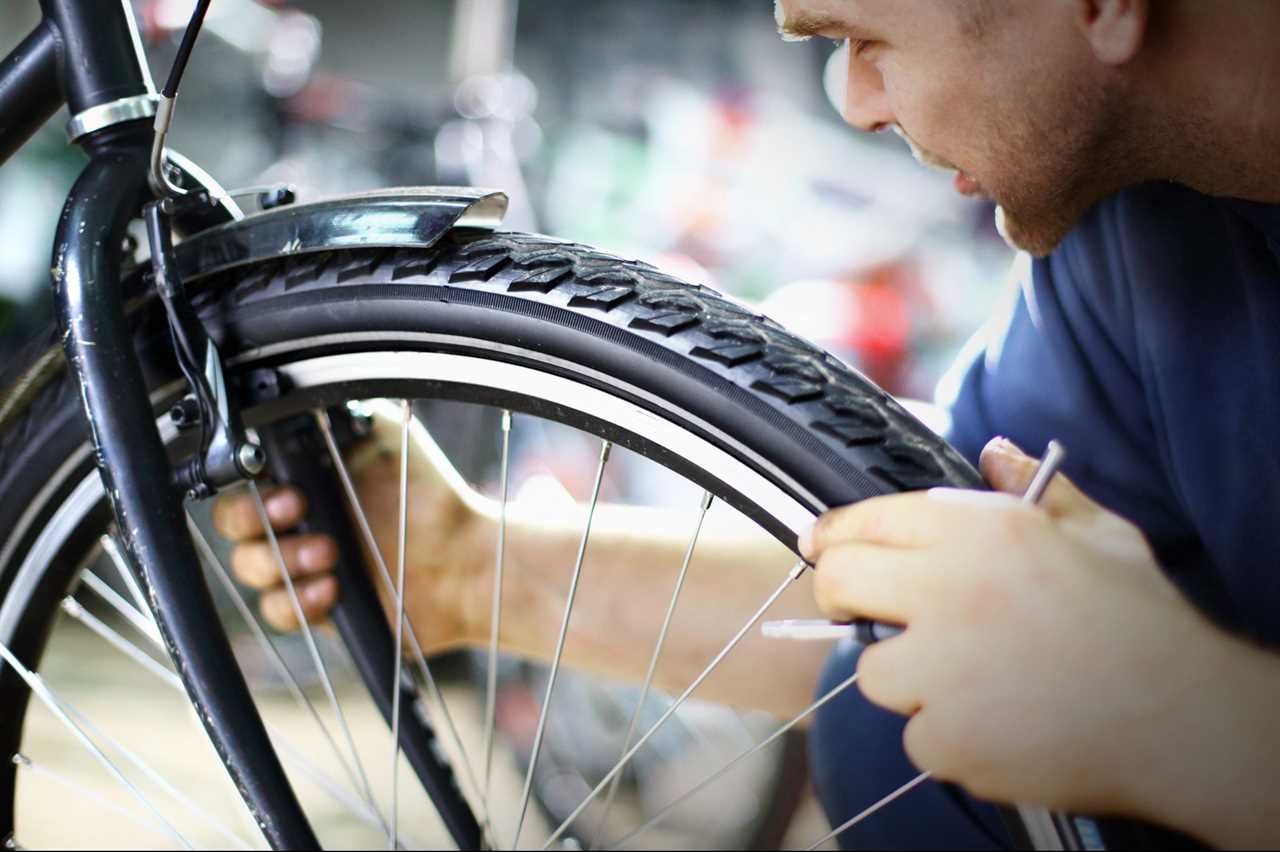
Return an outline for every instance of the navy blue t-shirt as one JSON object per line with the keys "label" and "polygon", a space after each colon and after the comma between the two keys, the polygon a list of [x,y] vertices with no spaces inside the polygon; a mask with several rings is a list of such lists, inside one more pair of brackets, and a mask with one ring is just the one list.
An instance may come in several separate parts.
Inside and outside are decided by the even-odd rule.
{"label": "navy blue t-shirt", "polygon": [[[1170,183],[1130,189],[1098,205],[1049,259],[1019,261],[1018,288],[951,380],[952,442],[974,462],[988,439],[1002,434],[1035,455],[1054,437],[1069,449],[1064,471],[1094,499],[1134,522],[1147,534],[1162,566],[1190,598],[1223,626],[1280,649],[1280,454],[1275,437],[1280,431],[1280,206],[1206,197]],[[815,782],[833,823],[844,821],[914,774],[901,749],[902,720],[872,706],[851,689],[818,714],[812,737]],[[938,785],[924,785],[844,836],[845,845],[880,847],[990,846],[1000,830],[993,810],[979,809],[985,828],[977,826]],[[842,646],[833,654],[821,688],[833,687],[856,666],[856,649]]]}

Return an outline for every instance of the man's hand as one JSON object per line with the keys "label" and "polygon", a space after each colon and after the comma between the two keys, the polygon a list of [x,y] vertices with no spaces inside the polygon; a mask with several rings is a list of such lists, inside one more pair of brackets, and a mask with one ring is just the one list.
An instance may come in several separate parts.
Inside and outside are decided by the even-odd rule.
{"label": "man's hand", "polygon": [[[493,548],[493,522],[477,509],[480,499],[469,489],[424,430],[415,425],[410,446],[405,606],[426,653],[448,649],[476,640],[487,621],[488,590],[485,578]],[[279,536],[280,548],[295,584],[305,617],[311,622],[324,617],[341,594],[333,570],[338,554],[335,540],[323,533],[289,534],[306,516],[306,497],[296,489],[284,486],[263,494],[268,517]],[[245,494],[220,498],[213,507],[214,526],[222,536],[237,543],[230,562],[238,580],[261,591],[260,609],[265,620],[278,630],[297,630],[298,622],[285,589],[279,568],[251,496]],[[397,562],[399,455],[400,425],[396,413],[386,412],[374,417],[373,437],[348,454],[348,466],[360,496],[363,509],[393,581]],[[391,620],[395,617],[393,603],[373,559],[366,553],[371,579]]]}
{"label": "man's hand", "polygon": [[[859,686],[871,701],[910,717],[904,743],[913,762],[941,779],[959,782],[980,797],[1086,812],[1144,815],[1206,834],[1205,818],[1191,825],[1166,809],[1186,783],[1232,784],[1232,765],[1221,765],[1228,747],[1263,732],[1210,730],[1204,714],[1224,712],[1216,704],[1254,650],[1220,632],[1194,611],[1163,575],[1137,528],[1093,502],[1062,476],[1056,477],[1038,507],[1017,500],[1035,472],[1036,461],[999,438],[982,455],[983,474],[1000,493],[941,490],[877,498],[825,514],[800,546],[816,567],[816,597],[825,614],[840,621],[864,616],[907,626],[905,633],[862,652]],[[1221,795],[1221,788],[1209,787],[1202,798]]]}

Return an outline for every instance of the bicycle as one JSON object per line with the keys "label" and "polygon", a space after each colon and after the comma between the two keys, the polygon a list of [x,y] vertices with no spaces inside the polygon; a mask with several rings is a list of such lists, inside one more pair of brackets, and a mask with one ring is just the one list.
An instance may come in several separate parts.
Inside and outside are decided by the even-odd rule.
{"label": "bicycle", "polygon": [[[499,231],[506,201],[498,192],[459,188],[388,190],[303,205],[279,190],[258,193],[263,210],[249,217],[210,176],[163,145],[179,83],[209,0],[200,0],[165,88],[155,95],[127,5],[43,0],[44,21],[0,66],[1,161],[19,147],[65,100],[72,114],[69,135],[90,157],[59,219],[52,271],[60,331],[35,342],[4,378],[0,414],[0,705],[9,709],[1,729],[0,834],[16,849],[14,800],[19,771],[32,765],[22,752],[23,719],[33,691],[131,791],[133,787],[36,673],[55,615],[77,605],[69,595],[98,545],[119,561],[130,596],[114,605],[159,640],[254,821],[275,849],[319,845],[238,666],[205,584],[190,568],[213,562],[184,505],[271,470],[312,494],[312,524],[340,536],[342,596],[332,621],[402,753],[460,848],[505,842],[475,803],[486,798],[474,772],[437,747],[437,732],[413,708],[419,687],[437,699],[438,689],[421,654],[417,683],[403,676],[403,647],[416,641],[403,615],[403,586],[390,592],[401,613],[389,626],[361,558],[362,538],[347,517],[363,518],[342,460],[343,441],[364,428],[348,402],[401,398],[406,443],[415,397],[482,403],[502,411],[504,447],[515,414],[565,423],[601,439],[592,508],[613,446],[632,448],[704,489],[700,519],[714,498],[738,509],[793,551],[798,530],[823,509],[881,493],[942,485],[983,487],[977,471],[887,394],[837,360],[741,305],[642,264],[548,237]],[[623,757],[545,841],[552,845],[768,608],[808,568],[800,561],[779,577],[780,588],[654,725],[625,739]],[[1065,819],[1028,827],[1010,818],[1020,842],[1062,848]],[[583,557],[579,552],[547,693],[552,694]],[[151,259],[137,258],[127,227],[144,220]],[[368,794],[366,813],[397,847],[395,803],[389,828]],[[534,770],[531,764],[514,836],[518,843]],[[535,764],[546,721],[546,701],[532,752]]]}

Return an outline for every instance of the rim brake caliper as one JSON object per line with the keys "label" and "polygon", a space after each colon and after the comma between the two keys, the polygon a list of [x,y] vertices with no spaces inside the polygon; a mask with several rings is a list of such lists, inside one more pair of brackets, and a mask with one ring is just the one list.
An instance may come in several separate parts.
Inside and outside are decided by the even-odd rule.
{"label": "rim brake caliper", "polygon": [[178,483],[192,498],[203,498],[234,483],[257,476],[265,467],[265,454],[260,446],[246,436],[237,401],[228,393],[219,350],[191,305],[173,259],[170,215],[164,208],[173,206],[170,198],[146,204],[143,212],[151,253],[156,290],[164,306],[177,361],[192,391],[170,414],[180,427],[200,427],[200,449],[187,463],[174,470]]}

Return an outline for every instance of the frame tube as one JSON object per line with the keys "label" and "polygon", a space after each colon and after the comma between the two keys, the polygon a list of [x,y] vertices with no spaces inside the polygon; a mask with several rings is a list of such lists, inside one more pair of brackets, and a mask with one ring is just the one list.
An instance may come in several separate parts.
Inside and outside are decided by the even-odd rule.
{"label": "frame tube", "polygon": [[51,23],[46,18],[0,64],[0,164],[6,161],[41,128],[63,103],[58,77],[59,58],[57,37]]}
{"label": "frame tube", "polygon": [[75,58],[62,64],[62,85],[70,111],[73,116],[87,109],[120,99],[153,93],[148,73],[139,54],[131,20],[120,0],[40,0],[47,23],[52,23],[61,41],[63,56]]}

